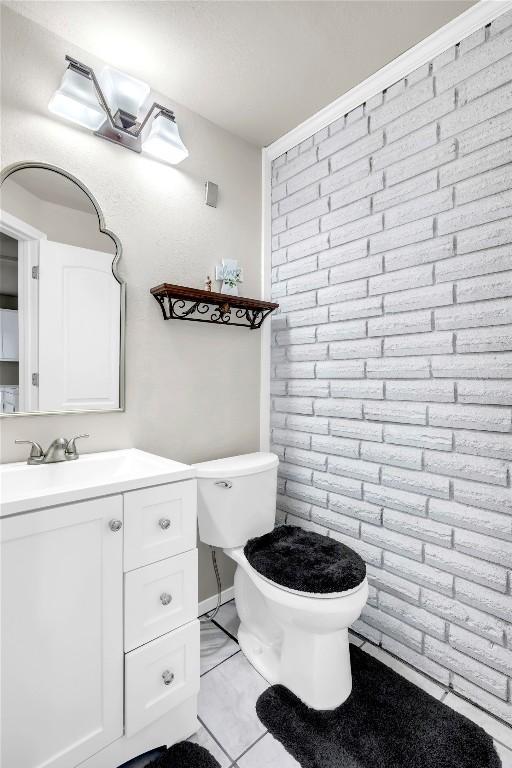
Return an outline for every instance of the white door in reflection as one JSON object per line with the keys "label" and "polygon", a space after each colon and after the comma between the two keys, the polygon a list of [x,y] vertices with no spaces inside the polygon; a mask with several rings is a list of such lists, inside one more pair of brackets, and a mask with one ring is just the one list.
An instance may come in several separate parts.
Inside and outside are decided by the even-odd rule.
{"label": "white door in reflection", "polygon": [[119,407],[120,307],[120,286],[112,272],[112,254],[50,241],[41,241],[39,259],[39,411],[81,410],[111,410]]}

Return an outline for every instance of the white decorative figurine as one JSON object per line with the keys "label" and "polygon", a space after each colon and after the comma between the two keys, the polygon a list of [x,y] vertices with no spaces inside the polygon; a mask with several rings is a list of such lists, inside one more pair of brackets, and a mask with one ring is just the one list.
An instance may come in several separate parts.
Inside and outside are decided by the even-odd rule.
{"label": "white decorative figurine", "polygon": [[242,271],[236,260],[228,259],[223,259],[222,264],[216,267],[216,280],[222,280],[221,293],[236,296],[238,296],[238,284],[243,281],[243,276]]}

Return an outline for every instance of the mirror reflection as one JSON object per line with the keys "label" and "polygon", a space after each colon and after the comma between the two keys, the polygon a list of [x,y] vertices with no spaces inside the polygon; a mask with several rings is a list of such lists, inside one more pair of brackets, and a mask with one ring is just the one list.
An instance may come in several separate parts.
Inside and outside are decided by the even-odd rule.
{"label": "mirror reflection", "polygon": [[0,192],[0,414],[90,410],[114,410],[122,407],[122,383],[123,285],[116,273],[116,264],[120,254],[120,245],[115,235],[102,231],[101,214],[82,185],[58,169],[38,166],[25,166],[5,173]]}

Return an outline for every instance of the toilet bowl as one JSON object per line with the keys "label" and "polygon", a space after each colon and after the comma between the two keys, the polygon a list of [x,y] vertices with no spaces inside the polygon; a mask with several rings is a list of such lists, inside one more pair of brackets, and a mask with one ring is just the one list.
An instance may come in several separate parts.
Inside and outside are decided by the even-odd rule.
{"label": "toilet bowl", "polygon": [[221,547],[237,566],[234,585],[236,606],[240,619],[238,638],[242,651],[250,662],[270,684],[280,683],[288,688],[308,706],[320,710],[333,709],[345,701],[350,694],[352,686],[348,636],[348,627],[359,617],[368,597],[368,586],[366,577],[355,587],[339,592],[305,592],[282,585],[266,577],[249,563],[244,548],[248,540],[269,533],[274,528],[278,458],[273,454],[255,453],[195,465],[198,482],[198,511],[199,533],[202,541],[215,547]]}

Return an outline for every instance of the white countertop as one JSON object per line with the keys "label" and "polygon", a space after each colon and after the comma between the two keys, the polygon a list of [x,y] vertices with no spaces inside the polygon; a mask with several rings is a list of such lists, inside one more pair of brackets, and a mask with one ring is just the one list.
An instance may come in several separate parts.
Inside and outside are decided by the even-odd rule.
{"label": "white countertop", "polygon": [[83,454],[75,461],[38,465],[29,465],[25,462],[13,463],[0,465],[0,517],[82,500],[188,479],[195,478],[195,470],[190,466],[133,448],[99,453]]}

